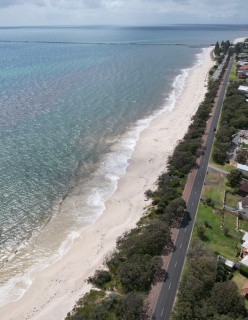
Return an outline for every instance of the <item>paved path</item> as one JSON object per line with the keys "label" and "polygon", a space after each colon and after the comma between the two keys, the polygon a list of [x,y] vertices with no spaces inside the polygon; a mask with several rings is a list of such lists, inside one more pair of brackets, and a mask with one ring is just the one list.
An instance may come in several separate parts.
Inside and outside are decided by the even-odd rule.
{"label": "paved path", "polygon": [[173,307],[177,291],[178,286],[183,268],[186,255],[192,232],[200,198],[203,185],[204,182],[215,134],[212,128],[217,127],[217,125],[229,76],[234,59],[234,57],[232,57],[227,71],[224,76],[224,80],[221,85],[217,94],[218,98],[213,109],[215,110],[211,123],[208,121],[207,128],[205,146],[205,153],[199,160],[199,168],[192,171],[187,182],[190,186],[186,186],[190,188],[189,196],[185,193],[188,199],[187,204],[187,208],[181,224],[178,233],[166,272],[166,276],[161,286],[160,293],[155,306],[152,319],[161,320],[169,320],[171,311]]}
{"label": "paved path", "polygon": [[229,174],[229,172],[225,170],[221,169],[216,166],[208,164],[208,167],[220,172],[221,172],[225,174]]}

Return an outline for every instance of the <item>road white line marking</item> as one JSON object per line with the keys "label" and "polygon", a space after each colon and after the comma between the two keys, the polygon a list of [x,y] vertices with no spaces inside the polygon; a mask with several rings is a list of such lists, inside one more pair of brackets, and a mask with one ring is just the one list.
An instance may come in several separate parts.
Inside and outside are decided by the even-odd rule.
{"label": "road white line marking", "polygon": [[182,245],[182,243],[180,247],[181,249]]}
{"label": "road white line marking", "polygon": [[176,261],[175,268],[177,264],[177,263]]}
{"label": "road white line marking", "polygon": [[164,307],[161,314],[161,316],[162,316],[164,309]]}
{"label": "road white line marking", "polygon": [[196,195],[196,192],[195,193]]}
{"label": "road white line marking", "polygon": [[199,182],[198,183],[199,185]]}
{"label": "road white line marking", "polygon": [[200,175],[201,177],[201,172]]}
{"label": "road white line marking", "polygon": [[169,288],[170,290],[171,284],[170,282]]}
{"label": "road white line marking", "polygon": [[193,207],[193,203],[192,201],[192,205]]}

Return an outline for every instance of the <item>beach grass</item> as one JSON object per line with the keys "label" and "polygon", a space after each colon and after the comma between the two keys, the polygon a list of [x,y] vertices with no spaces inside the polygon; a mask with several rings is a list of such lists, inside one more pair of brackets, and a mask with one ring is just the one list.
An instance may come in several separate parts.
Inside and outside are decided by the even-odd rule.
{"label": "beach grass", "polygon": [[[236,238],[231,236],[225,236],[221,231],[221,219],[222,219],[221,215],[214,214],[212,207],[204,206],[202,202],[200,202],[197,214],[197,221],[202,224],[206,219],[212,228],[207,228],[205,232],[205,238],[201,240],[208,245],[210,245],[215,253],[224,257],[231,260],[239,261],[240,259],[234,255],[240,250],[240,244]],[[194,226],[192,238],[197,238],[197,230],[196,226]],[[234,247],[237,245],[237,248]]]}
{"label": "beach grass", "polygon": [[226,205],[231,207],[235,209],[237,209],[237,204],[240,200],[241,202],[241,197],[234,195],[230,193],[227,193],[226,196]]}

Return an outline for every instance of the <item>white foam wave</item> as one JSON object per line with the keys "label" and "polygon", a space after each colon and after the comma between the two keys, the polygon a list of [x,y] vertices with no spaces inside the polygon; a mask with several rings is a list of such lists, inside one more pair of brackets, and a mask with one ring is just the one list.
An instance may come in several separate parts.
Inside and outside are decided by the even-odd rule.
{"label": "white foam wave", "polygon": [[[196,54],[196,60],[193,67],[181,70],[181,73],[177,76],[173,82],[173,89],[170,95],[166,99],[163,107],[144,119],[138,120],[136,124],[125,134],[123,136],[113,148],[113,152],[107,155],[104,160],[100,164],[99,169],[95,172],[93,177],[87,187],[92,191],[87,200],[88,205],[93,213],[91,221],[92,226],[105,209],[105,203],[114,193],[117,189],[118,180],[126,173],[126,170],[129,165],[128,160],[130,159],[140,135],[142,131],[149,127],[152,120],[172,111],[178,98],[179,98],[182,93],[185,86],[186,80],[189,74],[190,70],[201,67],[206,59],[206,55],[210,48],[204,48],[201,53]],[[71,237],[67,240],[71,242]],[[75,239],[79,235],[75,235]],[[79,233],[84,229],[83,227]]]}

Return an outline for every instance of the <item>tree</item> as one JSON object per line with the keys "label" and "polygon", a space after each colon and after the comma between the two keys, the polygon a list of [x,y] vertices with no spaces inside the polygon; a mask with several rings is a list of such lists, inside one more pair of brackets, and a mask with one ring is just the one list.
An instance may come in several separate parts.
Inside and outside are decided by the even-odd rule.
{"label": "tree", "polygon": [[203,239],[205,237],[205,233],[206,229],[203,225],[199,225],[197,228],[197,234],[200,239]]}
{"label": "tree", "polygon": [[160,270],[162,266],[162,259],[158,256],[152,257],[149,255],[144,255],[144,256],[136,254],[127,259],[126,263],[122,263],[118,269],[118,274],[122,283],[127,290],[128,291],[144,291],[148,290],[153,278],[156,271]]}
{"label": "tree", "polygon": [[236,319],[237,316],[246,316],[247,312],[245,306],[245,302],[244,297],[240,296],[238,288],[236,283],[232,281],[227,281],[229,282],[225,282],[217,283],[215,284],[211,294],[210,302],[212,306],[216,311],[216,313],[227,315]]}
{"label": "tree", "polygon": [[121,298],[119,301],[116,311],[117,315],[118,315],[118,319],[123,320],[134,320],[139,319],[142,311],[143,305],[143,297],[141,294],[133,293],[129,293]]}
{"label": "tree", "polygon": [[96,285],[100,287],[102,287],[105,283],[110,282],[112,277],[111,278],[111,274],[107,271],[100,270],[96,270],[94,277],[94,280],[92,282]]}
{"label": "tree", "polygon": [[237,162],[243,164],[244,166],[247,160],[248,154],[248,152],[244,150],[243,150],[239,151],[238,151],[236,156],[236,160]]}
{"label": "tree", "polygon": [[232,187],[238,187],[240,184],[242,180],[242,173],[237,169],[233,169],[235,170],[231,170],[229,174],[227,176],[228,184]]}

